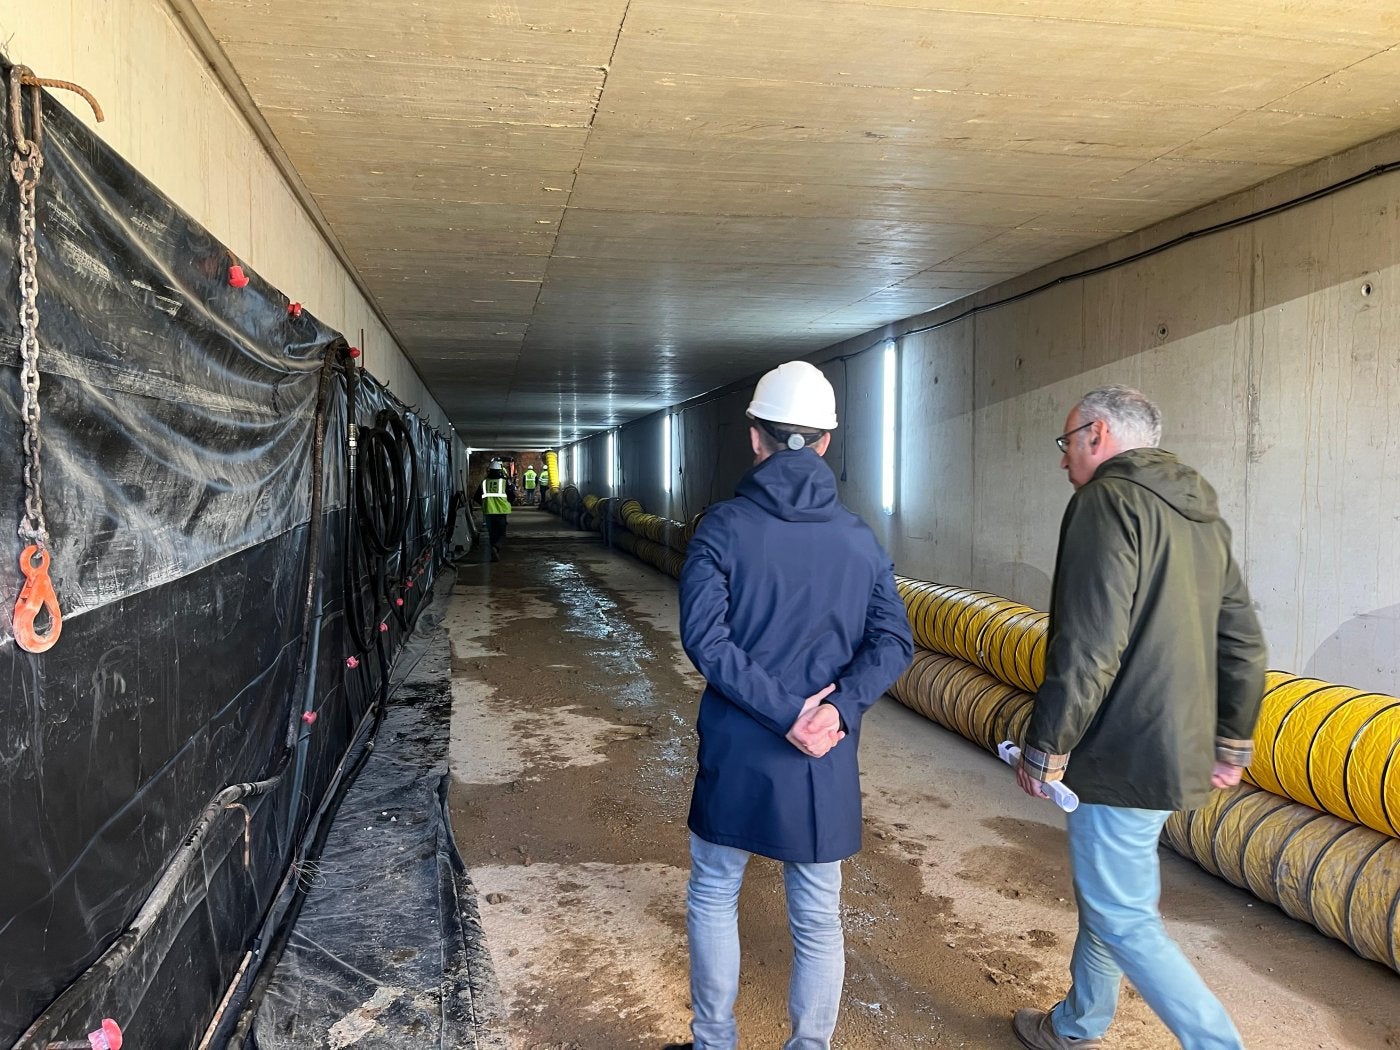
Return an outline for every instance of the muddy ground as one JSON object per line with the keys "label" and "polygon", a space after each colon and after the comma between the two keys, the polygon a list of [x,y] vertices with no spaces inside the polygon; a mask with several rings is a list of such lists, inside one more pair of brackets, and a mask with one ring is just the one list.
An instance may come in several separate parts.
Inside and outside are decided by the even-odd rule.
{"label": "muddy ground", "polygon": [[[497,1024],[513,1050],[625,1050],[689,1038],[684,923],[688,804],[694,752],[693,720],[701,684],[678,647],[673,580],[538,511],[516,512],[501,562],[462,561],[448,617],[453,667],[452,816],[457,840],[480,897],[482,919],[501,994]],[[886,698],[865,718],[861,753],[866,817],[866,848],[844,866],[848,980],[835,1045],[852,1050],[916,1047],[1016,1047],[1007,1020],[1020,1005],[1049,1006],[1064,992],[1075,917],[1058,811],[1019,794],[1004,765]],[[1164,850],[1164,910],[1170,929],[1232,1012],[1250,1047],[1400,1047],[1400,978]],[[741,898],[743,983],[737,1010],[745,1046],[776,1049],[785,1037],[789,949],[779,865],[755,858]],[[1169,1048],[1176,1042],[1127,988],[1108,1045],[1125,1050]]]}

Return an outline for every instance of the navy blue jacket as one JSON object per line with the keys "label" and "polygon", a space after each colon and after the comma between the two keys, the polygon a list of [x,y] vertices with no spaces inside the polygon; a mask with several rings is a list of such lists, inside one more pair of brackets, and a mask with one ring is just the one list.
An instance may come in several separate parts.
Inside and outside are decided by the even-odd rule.
{"label": "navy blue jacket", "polygon": [[[905,607],[895,588],[891,562],[867,526],[838,501],[832,471],[813,450],[781,450],[744,475],[733,498],[710,507],[692,539],[680,581],[681,635],[686,652],[707,682],[698,717],[699,763],[688,827],[702,839],[785,861],[830,863],[853,855],[861,845],[861,806],[857,753],[862,715],[910,664],[912,641]],[[806,698],[833,682],[838,688],[828,701],[838,708],[848,735],[821,759],[810,758],[785,739]]]}

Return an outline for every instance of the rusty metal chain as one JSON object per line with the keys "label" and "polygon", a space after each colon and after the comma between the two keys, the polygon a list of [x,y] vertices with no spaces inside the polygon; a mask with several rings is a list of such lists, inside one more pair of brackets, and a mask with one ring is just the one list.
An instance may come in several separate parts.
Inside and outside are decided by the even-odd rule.
{"label": "rusty metal chain", "polygon": [[[25,546],[18,561],[25,580],[15,604],[12,626],[16,645],[28,652],[40,654],[52,648],[60,636],[63,616],[50,574],[49,534],[45,518],[42,490],[40,382],[36,189],[44,166],[42,87],[51,86],[76,91],[89,101],[99,122],[104,118],[93,96],[80,87],[67,81],[51,81],[36,77],[27,67],[13,66],[9,78],[10,127],[13,149],[9,170],[18,188],[19,210],[18,248],[19,274],[20,372],[23,395],[22,400],[25,502],[23,516],[17,531]],[[31,125],[29,137],[25,134],[22,92],[25,85],[31,89]]]}
{"label": "rusty metal chain", "polygon": [[13,67],[10,74],[10,109],[13,150],[10,165],[11,175],[18,187],[19,213],[20,364],[23,399],[25,512],[18,529],[19,536],[27,542],[47,549],[49,539],[42,498],[42,479],[38,353],[39,313],[37,303],[38,294],[36,190],[44,162],[42,150],[42,118],[38,89],[31,88],[34,94],[32,138],[25,137],[20,96],[25,68]]}

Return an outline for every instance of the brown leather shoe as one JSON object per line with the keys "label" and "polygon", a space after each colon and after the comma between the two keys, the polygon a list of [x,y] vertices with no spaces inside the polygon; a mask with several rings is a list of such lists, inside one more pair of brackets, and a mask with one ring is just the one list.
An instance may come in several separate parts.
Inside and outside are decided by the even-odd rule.
{"label": "brown leather shoe", "polygon": [[1030,1050],[1097,1050],[1103,1046],[1102,1039],[1072,1039],[1058,1035],[1054,1030],[1050,1012],[1031,1009],[1019,1009],[1014,1015],[1012,1025],[1014,1034],[1022,1045]]}

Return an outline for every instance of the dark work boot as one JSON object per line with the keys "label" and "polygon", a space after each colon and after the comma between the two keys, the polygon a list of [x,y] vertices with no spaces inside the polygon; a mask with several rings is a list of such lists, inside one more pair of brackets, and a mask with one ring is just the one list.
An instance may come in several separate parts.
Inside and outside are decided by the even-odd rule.
{"label": "dark work boot", "polygon": [[1012,1025],[1014,1034],[1022,1045],[1030,1050],[1097,1050],[1103,1046],[1102,1039],[1072,1039],[1058,1035],[1054,1029],[1050,1012],[1031,1009],[1016,1010]]}

